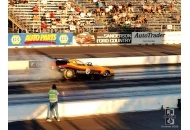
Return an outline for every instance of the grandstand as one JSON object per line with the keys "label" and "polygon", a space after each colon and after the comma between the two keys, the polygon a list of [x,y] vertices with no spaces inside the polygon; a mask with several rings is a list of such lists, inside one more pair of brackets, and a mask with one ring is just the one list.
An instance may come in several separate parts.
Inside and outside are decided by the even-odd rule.
{"label": "grandstand", "polygon": [[159,32],[168,31],[181,31],[181,1],[174,0],[172,5],[170,2],[172,1],[156,0],[151,1],[145,0],[116,0],[118,1],[107,0],[68,0],[9,0],[8,7],[9,32],[18,32],[18,28],[22,30],[26,30],[31,33],[35,33],[40,32],[44,33],[49,32],[81,32],[86,31],[90,32],[109,31],[146,31],[146,30]]}

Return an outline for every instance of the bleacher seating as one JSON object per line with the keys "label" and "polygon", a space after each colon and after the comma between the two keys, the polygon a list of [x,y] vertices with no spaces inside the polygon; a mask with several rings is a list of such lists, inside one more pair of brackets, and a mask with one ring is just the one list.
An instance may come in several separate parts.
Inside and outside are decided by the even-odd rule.
{"label": "bleacher seating", "polygon": [[[78,21],[86,23],[81,28],[79,25],[75,31],[69,30],[73,32],[79,32],[84,27],[83,31],[88,31],[92,32],[99,31],[131,31],[129,30],[136,31],[146,31],[146,30],[159,32],[157,31],[180,31],[181,29],[181,25],[180,20],[175,19],[176,15],[181,15],[181,2],[179,1],[175,1],[175,6],[174,7],[178,10],[171,13],[170,14],[169,7],[169,3],[167,3],[163,0],[157,0],[157,4],[163,3],[165,10],[166,11],[161,14],[157,14],[142,12],[142,0],[119,0],[115,1],[109,0],[105,0],[103,1],[107,4],[105,5],[111,5],[115,4],[119,5],[124,4],[126,5],[129,2],[131,2],[133,6],[133,10],[135,10],[131,13],[135,16],[137,15],[142,16],[146,15],[147,23],[141,23],[141,27],[139,28],[136,27],[138,21],[134,20],[130,20],[130,26],[126,28],[124,28],[120,26],[112,21],[113,18],[112,13],[109,15],[97,16],[95,12],[96,12],[97,5],[92,1],[94,0],[75,0],[74,2],[73,0],[74,6],[78,6],[83,11],[87,9],[87,10],[92,12],[92,16],[83,18],[79,17]],[[54,31],[59,32],[63,32],[68,29],[70,29],[70,27],[71,23],[67,21],[69,21],[69,17],[72,15],[80,16],[75,11],[67,10],[65,14],[56,13],[58,9],[60,4],[64,4],[69,3],[67,2],[71,0],[47,0],[47,4],[43,8],[47,11],[33,12],[32,9],[36,4],[40,9],[43,6],[41,2],[38,1],[40,0],[29,0],[28,3],[24,3],[14,4],[14,6],[10,6],[8,7],[9,15],[12,16],[18,20],[16,21],[25,26],[27,26],[27,30],[30,32],[35,32],[41,25],[41,17],[48,11],[52,11],[56,14],[54,14],[55,18],[60,18],[66,19],[66,23],[60,23],[56,25],[56,30],[52,29],[52,25],[51,20],[50,18],[46,18],[47,28],[46,32],[52,32]],[[34,15],[38,15],[39,19],[38,21],[34,21],[33,18]],[[172,25],[172,28],[170,29],[167,28],[167,25]],[[152,1],[150,1],[149,4],[154,5],[154,3],[151,4]],[[43,31],[41,30],[41,28],[39,32]]]}

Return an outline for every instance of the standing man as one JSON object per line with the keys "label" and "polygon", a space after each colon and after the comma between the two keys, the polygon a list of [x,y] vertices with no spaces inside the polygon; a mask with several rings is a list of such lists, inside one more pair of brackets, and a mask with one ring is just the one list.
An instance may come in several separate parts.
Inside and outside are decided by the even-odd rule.
{"label": "standing man", "polygon": [[58,110],[58,98],[59,92],[58,92],[55,84],[53,84],[51,89],[49,91],[49,101],[50,103],[49,107],[50,113],[49,119],[46,120],[49,122],[53,121],[52,120],[52,114],[54,113],[54,109],[56,114],[57,118],[56,116],[57,121],[60,121]]}

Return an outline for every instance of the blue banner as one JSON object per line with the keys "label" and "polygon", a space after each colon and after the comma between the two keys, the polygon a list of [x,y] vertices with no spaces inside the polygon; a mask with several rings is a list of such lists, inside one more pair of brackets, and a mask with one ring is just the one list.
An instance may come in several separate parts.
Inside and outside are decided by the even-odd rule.
{"label": "blue banner", "polygon": [[56,45],[70,45],[73,41],[73,33],[9,33],[8,36],[8,46],[40,46],[45,45],[43,46]]}

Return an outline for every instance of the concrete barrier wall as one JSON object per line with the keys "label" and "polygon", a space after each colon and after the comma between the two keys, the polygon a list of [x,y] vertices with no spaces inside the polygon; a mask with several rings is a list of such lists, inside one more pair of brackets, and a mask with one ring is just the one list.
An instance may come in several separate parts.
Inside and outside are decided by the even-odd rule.
{"label": "concrete barrier wall", "polygon": [[25,68],[29,67],[29,62],[27,61],[8,61],[8,70],[18,70],[27,69]]}
{"label": "concrete barrier wall", "polygon": [[84,62],[84,63],[87,62],[91,62],[94,64],[92,65],[109,66],[114,66],[131,65],[141,65],[158,64],[164,64],[177,63],[181,63],[181,55],[171,55],[169,56],[148,56],[132,57],[123,57],[107,58],[82,58],[78,60],[80,60]]}
{"label": "concrete barrier wall", "polygon": [[[131,65],[141,65],[158,64],[166,64],[177,63],[181,63],[181,55],[172,55],[168,56],[149,56],[131,57],[123,57],[105,58],[80,58],[79,60],[83,61],[84,63],[88,62],[92,62],[94,64],[92,65],[109,66],[114,66]],[[29,61],[9,61],[8,64],[8,70],[17,70],[29,68]]]}
{"label": "concrete barrier wall", "polygon": [[[145,96],[139,97],[130,97],[117,99],[99,100],[83,101],[67,102],[63,102],[59,103],[59,111],[60,117],[70,117],[81,116],[94,115],[105,114],[118,113],[131,112],[138,111],[159,110],[163,105],[163,108],[169,107],[170,108],[177,108],[177,99],[181,99],[181,95],[179,94],[171,94],[169,95]],[[47,117],[48,103],[43,103],[45,104],[17,105],[9,106],[8,108],[8,112],[9,122],[21,120],[42,119],[43,119]]]}

